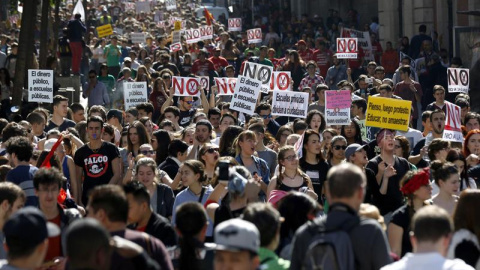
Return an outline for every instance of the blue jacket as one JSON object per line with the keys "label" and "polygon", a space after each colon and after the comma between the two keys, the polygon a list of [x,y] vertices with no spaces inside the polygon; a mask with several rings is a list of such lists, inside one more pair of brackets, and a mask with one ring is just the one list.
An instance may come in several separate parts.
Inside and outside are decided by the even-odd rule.
{"label": "blue jacket", "polygon": [[81,42],[83,39],[83,35],[86,31],[86,27],[81,20],[77,20],[75,19],[69,21],[67,26],[68,30],[68,34],[67,35],[70,42]]}
{"label": "blue jacket", "polygon": [[[262,177],[262,181],[267,185],[269,184],[270,172],[269,168],[265,160],[262,159],[255,156],[252,156],[258,171],[261,175]],[[243,162],[240,155],[238,155],[235,159],[240,165],[244,166]]]}

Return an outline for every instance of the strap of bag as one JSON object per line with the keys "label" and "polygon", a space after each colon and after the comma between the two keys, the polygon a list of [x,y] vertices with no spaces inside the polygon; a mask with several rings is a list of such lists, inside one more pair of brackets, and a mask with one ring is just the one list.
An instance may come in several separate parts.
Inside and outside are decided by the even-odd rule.
{"label": "strap of bag", "polygon": [[204,187],[202,187],[202,189],[198,202],[201,203],[202,203],[202,201],[206,188]]}

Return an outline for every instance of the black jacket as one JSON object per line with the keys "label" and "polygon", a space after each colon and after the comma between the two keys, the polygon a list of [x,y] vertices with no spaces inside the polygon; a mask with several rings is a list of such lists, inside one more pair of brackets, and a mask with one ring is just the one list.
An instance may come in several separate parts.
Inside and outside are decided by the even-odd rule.
{"label": "black jacket", "polygon": [[174,204],[175,196],[171,188],[168,186],[164,184],[157,184],[156,192],[157,196],[157,201],[152,203],[157,205],[156,206],[156,213],[162,216],[163,217],[168,218],[172,216],[173,204]]}
{"label": "black jacket", "polygon": [[162,241],[165,246],[168,247],[175,246],[177,243],[177,236],[175,231],[173,227],[170,223],[169,220],[157,214],[152,212],[152,214],[148,222],[146,227],[145,232],[157,238]]}
{"label": "black jacket", "polygon": [[171,179],[174,179],[179,170],[179,166],[171,157],[167,157],[167,159],[158,166],[159,169],[164,171],[168,174]]}

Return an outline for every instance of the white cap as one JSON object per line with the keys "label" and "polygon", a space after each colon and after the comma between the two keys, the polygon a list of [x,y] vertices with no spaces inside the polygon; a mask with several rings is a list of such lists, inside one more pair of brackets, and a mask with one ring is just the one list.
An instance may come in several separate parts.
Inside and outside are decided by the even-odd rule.
{"label": "white cap", "polygon": [[250,222],[237,218],[235,219],[231,219],[223,222],[218,225],[215,230],[215,236],[216,250],[223,250],[236,252],[243,251],[250,251],[254,253],[258,253],[260,246],[259,232],[256,226]]}

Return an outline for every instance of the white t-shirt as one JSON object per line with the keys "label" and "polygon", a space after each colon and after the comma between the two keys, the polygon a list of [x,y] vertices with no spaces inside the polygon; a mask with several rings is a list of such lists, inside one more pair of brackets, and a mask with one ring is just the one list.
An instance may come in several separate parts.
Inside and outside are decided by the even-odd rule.
{"label": "white t-shirt", "polygon": [[389,265],[382,267],[381,270],[402,270],[419,269],[452,270],[474,270],[474,268],[468,265],[459,259],[450,260],[445,258],[435,251],[430,253],[419,253],[415,254],[411,253],[407,253],[402,259]]}

